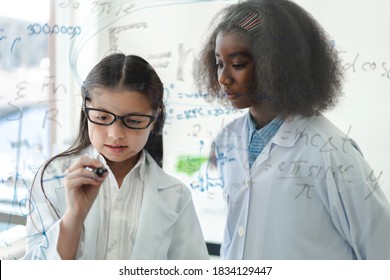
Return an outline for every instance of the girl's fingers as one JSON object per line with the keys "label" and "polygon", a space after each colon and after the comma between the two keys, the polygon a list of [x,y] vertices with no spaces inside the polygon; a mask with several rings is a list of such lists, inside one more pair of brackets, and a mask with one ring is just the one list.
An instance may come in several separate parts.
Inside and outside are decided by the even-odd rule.
{"label": "girl's fingers", "polygon": [[67,175],[66,175],[65,179],[68,183],[69,184],[82,186],[80,185],[88,185],[86,184],[95,185],[100,185],[104,180],[107,175],[106,173],[101,176],[96,175],[94,171],[91,171],[87,170],[83,167],[73,171],[68,171]]}
{"label": "girl's fingers", "polygon": [[78,160],[69,168],[67,169],[71,172],[77,169],[82,168],[90,167],[94,168],[103,167],[103,164],[99,161],[95,159],[85,156],[83,156]]}
{"label": "girl's fingers", "polygon": [[107,172],[103,173],[100,177],[96,174],[94,169],[101,167],[103,167],[103,164],[99,161],[95,159],[85,156],[83,156],[78,160],[71,166],[68,168],[66,172],[68,179],[72,178],[83,177],[92,179],[97,182],[102,182],[107,175],[108,175]]}

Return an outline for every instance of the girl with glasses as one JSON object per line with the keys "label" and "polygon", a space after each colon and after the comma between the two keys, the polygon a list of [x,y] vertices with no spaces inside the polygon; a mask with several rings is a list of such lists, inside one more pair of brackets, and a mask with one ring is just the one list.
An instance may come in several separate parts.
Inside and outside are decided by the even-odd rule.
{"label": "girl with glasses", "polygon": [[83,103],[81,113],[79,133],[75,142],[68,150],[52,158],[40,169],[33,183],[27,225],[27,245],[25,259],[208,259],[208,254],[189,189],[181,182],[165,173],[156,161],[160,161],[159,155],[152,157],[156,150],[161,153],[162,146],[155,148],[163,125],[165,114],[163,99],[163,85],[154,69],[143,58],[133,55],[113,54],[102,59],[89,73],[81,88]]}
{"label": "girl with glasses", "polygon": [[341,91],[343,73],[337,53],[321,26],[303,9],[293,2],[285,0],[250,0],[227,6],[218,15],[199,59],[197,82],[201,91],[209,93],[210,97],[237,108],[249,110],[246,114],[226,125],[216,138],[215,149],[220,175],[223,179],[228,212],[221,254],[223,259],[390,259],[390,206],[381,188],[381,171],[371,168],[354,142],[331,123],[322,113],[334,106]]}

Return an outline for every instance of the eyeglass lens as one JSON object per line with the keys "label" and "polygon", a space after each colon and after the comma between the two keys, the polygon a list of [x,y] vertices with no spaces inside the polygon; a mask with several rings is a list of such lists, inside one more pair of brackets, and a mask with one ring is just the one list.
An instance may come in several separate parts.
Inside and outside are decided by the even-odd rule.
{"label": "eyeglass lens", "polygon": [[[105,125],[109,125],[115,122],[116,118],[114,114],[107,112],[102,111],[98,110],[91,109],[87,110],[88,118],[89,118],[91,122],[98,124]],[[147,116],[131,115],[129,115],[122,118],[122,119],[125,125],[126,126],[130,128],[134,128],[138,129],[147,128],[151,122],[152,118]]]}

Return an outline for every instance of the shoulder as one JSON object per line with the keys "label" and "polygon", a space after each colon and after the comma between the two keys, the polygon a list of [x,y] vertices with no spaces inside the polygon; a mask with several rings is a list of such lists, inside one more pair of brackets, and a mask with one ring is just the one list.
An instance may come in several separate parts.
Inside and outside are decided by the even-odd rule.
{"label": "shoulder", "polygon": [[145,172],[146,178],[158,191],[169,190],[173,190],[188,194],[190,194],[189,188],[180,180],[175,177],[168,174],[161,168],[151,156],[147,151],[146,154],[146,161],[147,167]]}
{"label": "shoulder", "polygon": [[177,213],[187,206],[192,200],[192,195],[190,189],[183,182],[176,178],[168,174],[164,170],[163,171],[149,154],[146,154],[146,161],[147,167],[145,170],[145,191],[147,187],[149,189],[148,193],[153,196],[157,197],[157,201],[158,200],[169,209]]}
{"label": "shoulder", "polygon": [[288,131],[295,135],[300,144],[305,146],[305,147],[324,154],[328,154],[329,151],[332,155],[338,154],[343,154],[348,155],[357,153],[361,155],[361,151],[356,142],[349,137],[349,128],[344,132],[327,118],[321,114],[316,116],[308,117],[296,116],[286,120],[282,127],[283,131]]}
{"label": "shoulder", "polygon": [[346,135],[327,118],[321,114],[309,117],[298,115],[287,117],[284,121],[280,129],[280,132],[291,133],[289,134],[297,136],[302,135],[315,135],[327,138],[328,137],[342,137]]}
{"label": "shoulder", "polygon": [[247,113],[229,122],[222,130],[223,131],[234,131],[238,128],[242,128],[246,123],[248,116],[249,113]]}
{"label": "shoulder", "polygon": [[314,116],[308,119],[307,125],[303,133],[312,138],[310,142],[314,142],[316,137],[316,139],[321,139],[324,145],[331,145],[336,147],[334,148],[340,148],[348,143],[348,144],[355,143],[347,134],[348,132],[344,132],[327,118],[323,115],[317,115],[319,116]]}
{"label": "shoulder", "polygon": [[340,130],[337,126],[326,117],[324,115],[320,114],[312,117],[308,119],[308,128],[312,131],[318,133],[322,135],[328,135],[343,136],[346,134]]}
{"label": "shoulder", "polygon": [[247,129],[247,114],[244,114],[244,115],[237,118],[231,121],[223,127],[221,131],[218,133],[216,139],[218,140],[216,141],[221,140],[227,136],[228,135],[235,134],[242,135]]}

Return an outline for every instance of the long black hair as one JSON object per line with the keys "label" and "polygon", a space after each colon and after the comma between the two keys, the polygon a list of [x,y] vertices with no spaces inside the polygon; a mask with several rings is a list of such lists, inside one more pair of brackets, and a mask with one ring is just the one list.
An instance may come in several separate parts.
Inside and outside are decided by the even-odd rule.
{"label": "long black hair", "polygon": [[[208,94],[209,100],[223,100],[223,95],[218,82],[215,49],[216,38],[219,33],[239,33],[248,38],[251,53],[255,67],[254,71],[253,92],[257,97],[253,98],[259,102],[266,102],[266,108],[274,114],[298,114],[310,116],[332,108],[341,94],[341,89],[343,78],[343,70],[334,46],[321,26],[309,13],[295,3],[285,0],[249,0],[228,6],[219,12],[213,20],[210,34],[195,66],[195,80],[200,91]],[[255,14],[259,17],[261,22],[255,33],[242,29],[237,23],[246,18],[249,14]]]}

